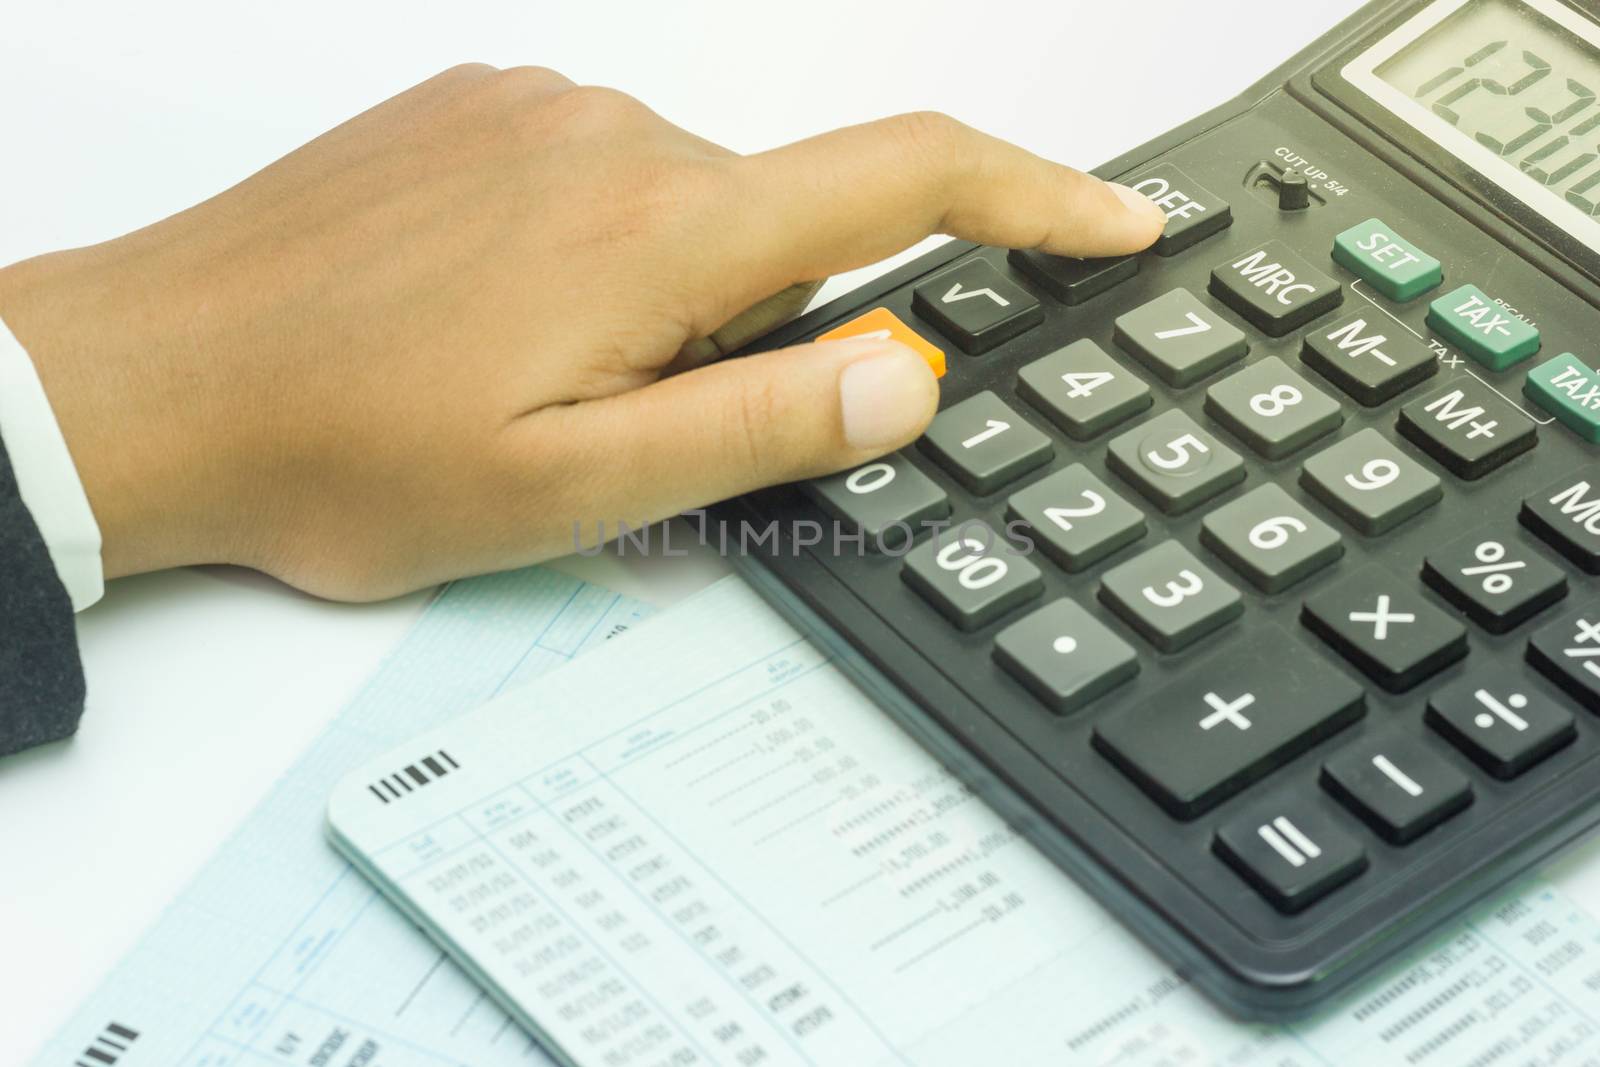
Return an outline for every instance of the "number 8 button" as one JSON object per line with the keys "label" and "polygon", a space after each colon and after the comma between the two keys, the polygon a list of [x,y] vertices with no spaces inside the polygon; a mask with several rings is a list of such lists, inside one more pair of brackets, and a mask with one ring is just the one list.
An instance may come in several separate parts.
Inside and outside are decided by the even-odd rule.
{"label": "number 8 button", "polygon": [[1343,420],[1339,405],[1304,380],[1276,357],[1269,355],[1207,390],[1204,410],[1266,458],[1280,458],[1337,429]]}

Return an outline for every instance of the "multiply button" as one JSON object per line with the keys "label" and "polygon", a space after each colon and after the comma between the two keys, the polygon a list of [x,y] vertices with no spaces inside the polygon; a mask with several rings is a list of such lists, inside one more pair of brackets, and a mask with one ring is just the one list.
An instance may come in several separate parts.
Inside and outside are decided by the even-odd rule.
{"label": "multiply button", "polygon": [[1588,366],[1571,353],[1564,353],[1529,371],[1524,387],[1525,394],[1587,441],[1600,443],[1600,371]]}
{"label": "multiply button", "polygon": [[1209,287],[1210,292],[1226,303],[1253,325],[1272,337],[1282,336],[1339,305],[1342,300],[1342,287],[1337,281],[1317,270],[1279,241],[1273,239],[1213,269]]}
{"label": "multiply button", "polygon": [[[1208,659],[1200,671],[1150,697],[1106,715],[1095,725],[1093,745],[1176,818],[1191,819],[1243,789],[1318,742],[1359,719],[1365,711],[1362,688],[1336,670],[1294,646],[1282,631],[1267,627],[1239,651]],[[1285,661],[1294,663],[1294,670],[1284,670]]]}
{"label": "multiply button", "polygon": [[1387,332],[1379,319],[1369,323],[1367,315],[1357,312],[1305,335],[1301,359],[1363,406],[1377,406],[1435,374],[1438,368],[1438,359],[1421,341],[1404,332]]}
{"label": "multiply button", "polygon": [[1462,376],[1429,395],[1409,403],[1401,409],[1398,422],[1399,432],[1464,480],[1477,479],[1537,445],[1537,429],[1525,414],[1475,377]]}
{"label": "multiply button", "polygon": [[1371,218],[1337,235],[1331,253],[1334,260],[1368,282],[1383,295],[1397,302],[1409,301],[1441,283],[1443,276],[1440,262],[1400,236],[1381,219]]}
{"label": "multiply button", "polygon": [[1127,181],[1129,186],[1154,202],[1165,213],[1167,220],[1164,231],[1153,247],[1157,255],[1170,256],[1227,227],[1231,222],[1231,210],[1228,204],[1204,188],[1176,167],[1169,164],[1160,164]]}
{"label": "multiply button", "polygon": [[968,354],[981,354],[1043,321],[1043,308],[1033,296],[1003,275],[985,259],[974,258],[944,272],[913,290],[913,310],[953,339]]}
{"label": "multiply button", "polygon": [[1503,370],[1538,352],[1541,338],[1537,329],[1494,301],[1475,285],[1465,284],[1431,302],[1427,316],[1427,324],[1444,339],[1455,345],[1472,358],[1493,370]]}
{"label": "multiply button", "polygon": [[1467,653],[1466,631],[1460,623],[1424,599],[1410,582],[1398,580],[1376,566],[1366,566],[1304,602],[1302,618],[1306,626],[1391,693],[1405,691]]}

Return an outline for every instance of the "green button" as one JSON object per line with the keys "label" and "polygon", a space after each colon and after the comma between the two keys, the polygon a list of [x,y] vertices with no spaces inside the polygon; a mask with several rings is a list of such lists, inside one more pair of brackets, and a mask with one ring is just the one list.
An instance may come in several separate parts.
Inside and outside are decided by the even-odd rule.
{"label": "green button", "polygon": [[1538,330],[1489,298],[1483,291],[1470,284],[1465,284],[1431,302],[1426,322],[1438,335],[1455,345],[1472,358],[1493,370],[1499,371],[1533,355],[1539,349],[1540,341]]}
{"label": "green button", "polygon": [[1335,238],[1331,256],[1334,260],[1368,282],[1383,295],[1397,302],[1409,301],[1442,283],[1443,275],[1441,263],[1398,234],[1380,219],[1372,218],[1341,233]]}
{"label": "green button", "polygon": [[1600,444],[1600,371],[1586,365],[1571,353],[1564,353],[1528,371],[1523,391],[1539,405],[1588,441]]}

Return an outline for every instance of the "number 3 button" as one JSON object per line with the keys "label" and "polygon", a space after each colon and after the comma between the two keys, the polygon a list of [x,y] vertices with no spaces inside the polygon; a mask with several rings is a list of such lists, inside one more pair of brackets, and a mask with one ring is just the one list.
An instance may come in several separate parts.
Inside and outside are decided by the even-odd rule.
{"label": "number 3 button", "polygon": [[1107,459],[1109,466],[1167,514],[1178,514],[1192,509],[1245,479],[1243,460],[1179,410],[1171,409],[1111,441]]}
{"label": "number 3 button", "polygon": [[1242,614],[1243,606],[1240,594],[1175,541],[1166,541],[1136,558],[1106,571],[1099,597],[1159,649],[1169,652],[1179,650]]}

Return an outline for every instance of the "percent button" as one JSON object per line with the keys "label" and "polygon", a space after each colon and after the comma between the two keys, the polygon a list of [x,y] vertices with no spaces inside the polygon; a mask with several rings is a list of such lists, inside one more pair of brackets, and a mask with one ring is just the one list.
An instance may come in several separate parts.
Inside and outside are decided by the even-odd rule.
{"label": "percent button", "polygon": [[1450,543],[1426,556],[1423,573],[1424,580],[1476,623],[1492,633],[1505,633],[1558,601],[1567,594],[1566,575],[1519,538],[1513,527],[1485,529]]}

